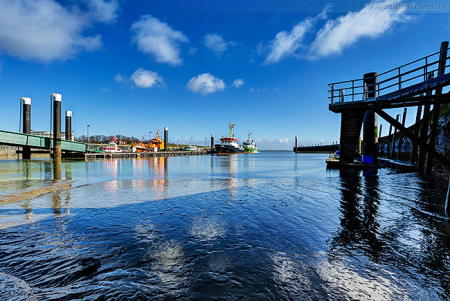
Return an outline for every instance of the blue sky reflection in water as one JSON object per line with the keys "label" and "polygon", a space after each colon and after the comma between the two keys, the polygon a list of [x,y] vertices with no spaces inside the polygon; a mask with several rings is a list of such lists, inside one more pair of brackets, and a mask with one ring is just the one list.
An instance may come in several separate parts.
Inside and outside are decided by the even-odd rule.
{"label": "blue sky reflection in water", "polygon": [[[289,152],[263,152],[258,155],[180,157],[130,160],[117,160],[62,163],[61,180],[54,182],[52,163],[45,161],[1,161],[0,166],[2,173],[0,216],[0,278],[3,297],[19,298],[33,295],[41,299],[63,298],[98,299],[234,299],[261,300],[322,299],[442,299],[449,295],[450,265],[448,255],[450,224],[443,212],[444,191],[439,185],[421,178],[418,174],[401,174],[385,168],[374,173],[350,170],[325,170],[325,155],[318,154],[296,155]],[[27,199],[23,191],[36,194]],[[13,195],[20,195],[24,200],[13,200]],[[56,185],[59,189],[43,193]]]}

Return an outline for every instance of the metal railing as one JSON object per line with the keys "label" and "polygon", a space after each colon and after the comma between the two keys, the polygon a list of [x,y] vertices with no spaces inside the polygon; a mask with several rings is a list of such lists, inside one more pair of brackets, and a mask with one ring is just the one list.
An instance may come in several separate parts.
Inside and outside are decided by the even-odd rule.
{"label": "metal railing", "polygon": [[[439,64],[441,51],[434,53],[385,72],[378,74],[378,82],[370,85],[365,85],[363,78],[352,80],[337,82],[329,84],[330,90],[327,90],[330,94],[329,98],[333,106],[336,103],[362,101],[374,97],[368,97],[370,93],[376,97],[398,91],[405,88],[421,83],[426,82],[437,75],[434,73],[439,70]],[[450,66],[449,62],[450,56],[445,56],[445,69]],[[366,80],[376,79],[376,77],[372,78],[366,78]]]}

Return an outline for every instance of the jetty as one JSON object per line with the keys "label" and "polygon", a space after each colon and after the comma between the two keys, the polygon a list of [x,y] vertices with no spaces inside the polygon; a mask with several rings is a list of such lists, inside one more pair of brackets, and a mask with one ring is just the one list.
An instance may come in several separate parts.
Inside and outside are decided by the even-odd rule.
{"label": "jetty", "polygon": [[86,160],[101,159],[109,159],[114,158],[112,159],[123,158],[141,158],[162,157],[185,156],[191,156],[206,155],[208,151],[204,150],[197,151],[169,151],[147,152],[126,152],[104,153],[106,152],[98,153],[85,153],[84,156]]}
{"label": "jetty", "polygon": [[[372,72],[364,74],[362,78],[352,80],[330,83],[329,88],[330,98],[329,110],[335,113],[341,114],[341,121],[338,166],[354,165],[362,127],[363,132],[362,149],[362,164],[378,164],[378,116],[384,119],[401,134],[410,139],[417,155],[412,163],[417,169],[431,175],[433,160],[437,160],[446,167],[450,169],[450,161],[446,156],[435,149],[437,132],[437,126],[442,106],[450,103],[450,92],[443,93],[443,88],[450,85],[449,58],[448,54],[449,42],[444,40],[439,51],[382,73]],[[420,131],[417,126],[413,131],[405,127],[404,117],[401,123],[399,117],[393,118],[385,111],[389,109],[407,107],[418,107],[416,120],[422,124]]]}

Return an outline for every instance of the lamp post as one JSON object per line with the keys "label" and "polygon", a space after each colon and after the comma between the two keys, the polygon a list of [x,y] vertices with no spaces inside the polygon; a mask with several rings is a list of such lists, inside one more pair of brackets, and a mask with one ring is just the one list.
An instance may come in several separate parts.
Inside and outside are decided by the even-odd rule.
{"label": "lamp post", "polygon": [[207,138],[205,138],[205,147],[206,149]]}
{"label": "lamp post", "polygon": [[149,142],[150,144],[151,136],[152,131],[149,131]]}
{"label": "lamp post", "polygon": [[181,143],[182,141],[181,145],[183,145],[183,135],[181,135],[181,141],[182,139]]}
{"label": "lamp post", "polygon": [[87,143],[89,146],[89,129],[90,125],[87,125]]}

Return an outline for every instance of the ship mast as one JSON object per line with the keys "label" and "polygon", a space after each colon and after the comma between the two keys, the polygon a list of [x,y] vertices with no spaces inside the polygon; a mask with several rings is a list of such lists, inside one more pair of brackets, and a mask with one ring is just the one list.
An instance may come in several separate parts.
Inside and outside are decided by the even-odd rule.
{"label": "ship mast", "polygon": [[229,126],[230,130],[230,138],[233,138],[233,134],[232,133],[234,125],[234,124],[230,122]]}

